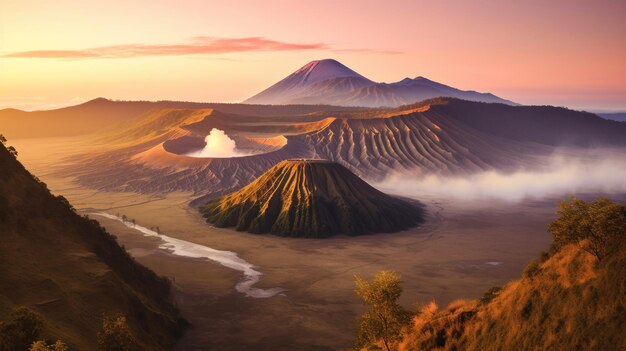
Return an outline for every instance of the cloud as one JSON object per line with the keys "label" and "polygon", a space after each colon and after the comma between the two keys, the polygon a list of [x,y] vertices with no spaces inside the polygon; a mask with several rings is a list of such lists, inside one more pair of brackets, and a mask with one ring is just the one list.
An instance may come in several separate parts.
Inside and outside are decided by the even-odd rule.
{"label": "cloud", "polygon": [[328,45],[321,43],[293,43],[277,41],[261,37],[233,38],[220,38],[201,36],[192,38],[191,43],[183,44],[130,44],[98,47],[76,50],[39,50],[15,52],[1,55],[6,58],[55,58],[78,59],[101,58],[125,58],[155,56],[205,55],[257,51],[284,51],[317,50],[329,49]]}
{"label": "cloud", "polygon": [[461,177],[444,177],[431,175],[419,179],[398,175],[390,177],[382,182],[373,185],[386,192],[418,198],[422,196],[472,201],[477,200],[501,200],[515,202],[527,199],[537,199],[581,193],[612,194],[626,193],[626,157],[622,151],[604,150],[577,157],[555,157],[550,160],[548,167],[540,170],[524,170],[507,174],[495,171],[488,171]]}
{"label": "cloud", "polygon": [[250,154],[237,150],[235,141],[227,136],[225,132],[214,127],[205,138],[205,147],[201,150],[187,154],[187,156],[205,158],[211,157],[212,158],[219,158],[236,157],[247,156]]}

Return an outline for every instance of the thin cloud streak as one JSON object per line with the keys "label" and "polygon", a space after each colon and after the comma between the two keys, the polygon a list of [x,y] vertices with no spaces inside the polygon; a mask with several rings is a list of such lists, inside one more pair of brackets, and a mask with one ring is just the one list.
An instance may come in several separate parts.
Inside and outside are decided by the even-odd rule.
{"label": "thin cloud streak", "polygon": [[99,47],[77,50],[38,50],[9,53],[1,56],[5,58],[55,58],[78,59],[101,58],[127,58],[153,56],[175,56],[213,54],[259,51],[284,51],[317,50],[329,49],[328,45],[321,43],[296,43],[282,42],[260,37],[234,38],[194,37],[191,44],[131,44]]}

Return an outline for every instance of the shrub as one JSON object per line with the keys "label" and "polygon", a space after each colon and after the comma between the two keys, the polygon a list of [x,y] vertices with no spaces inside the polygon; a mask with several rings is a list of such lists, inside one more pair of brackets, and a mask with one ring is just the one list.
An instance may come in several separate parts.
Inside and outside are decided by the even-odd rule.
{"label": "shrub", "polygon": [[8,320],[0,322],[0,351],[4,351],[27,350],[32,343],[38,339],[42,330],[42,321],[40,316],[28,308],[22,306],[14,310],[10,315]]}
{"label": "shrub", "polygon": [[522,274],[523,278],[531,278],[537,275],[541,270],[539,261],[537,259],[533,259],[525,268]]}
{"label": "shrub", "polygon": [[400,276],[393,272],[387,271],[379,271],[371,281],[367,281],[357,276],[355,280],[356,286],[356,293],[361,297],[365,304],[370,305],[370,310],[366,312],[361,316],[358,328],[357,341],[357,347],[368,346],[373,347],[377,341],[382,340],[386,350],[391,350],[390,345],[400,338],[402,327],[410,322],[410,313],[400,306],[397,301],[402,293],[401,280]]}
{"label": "shrub", "polygon": [[483,297],[479,301],[484,304],[488,303],[498,296],[502,290],[502,288],[500,287],[493,287],[488,290],[488,291],[484,293]]}
{"label": "shrub", "polygon": [[128,325],[126,317],[120,314],[112,317],[106,316],[103,318],[102,331],[98,333],[97,339],[98,343],[98,349],[102,351],[133,351],[138,350],[137,342]]}
{"label": "shrub", "polygon": [[40,340],[33,343],[28,350],[29,351],[69,351],[69,349],[65,343],[59,340],[58,340],[53,344],[48,345],[45,341],[41,340]]}
{"label": "shrub", "polygon": [[626,211],[624,207],[605,198],[600,198],[590,204],[573,196],[569,201],[564,201],[559,204],[558,218],[548,225],[548,231],[552,234],[556,248],[572,243],[579,243],[585,239],[588,239],[582,248],[591,253],[600,261],[615,250],[619,241],[626,233]]}

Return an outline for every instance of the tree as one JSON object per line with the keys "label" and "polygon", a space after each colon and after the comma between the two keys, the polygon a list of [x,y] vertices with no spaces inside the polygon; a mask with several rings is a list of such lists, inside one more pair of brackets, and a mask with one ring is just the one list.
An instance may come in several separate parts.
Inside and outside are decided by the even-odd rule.
{"label": "tree", "polygon": [[621,205],[617,204],[606,198],[600,198],[593,202],[588,203],[573,196],[569,201],[564,201],[559,204],[558,218],[549,224],[548,231],[552,234],[556,248],[572,243],[581,243],[583,249],[591,253],[600,261],[616,249],[620,243],[620,239],[626,235],[626,209]]}
{"label": "tree", "polygon": [[370,346],[381,340],[387,351],[391,351],[391,345],[400,338],[402,327],[410,322],[410,313],[400,306],[397,301],[402,293],[401,280],[400,276],[394,272],[388,271],[379,271],[370,282],[358,276],[355,277],[356,291],[357,295],[362,299],[364,303],[370,306],[369,311],[365,312],[360,318],[357,335],[357,347]]}
{"label": "tree", "polygon": [[7,140],[1,133],[0,135],[0,143],[4,145],[7,141]]}
{"label": "tree", "polygon": [[32,343],[38,339],[41,333],[43,324],[40,316],[26,307],[22,306],[14,310],[10,315],[8,321],[0,321],[0,351],[27,350]]}
{"label": "tree", "polygon": [[13,157],[17,157],[18,153],[16,149],[12,146],[9,146],[7,149],[9,152]]}
{"label": "tree", "polygon": [[29,351],[69,351],[69,350],[68,346],[63,342],[64,341],[58,340],[53,344],[48,345],[45,341],[41,340],[40,340],[33,343],[28,350]]}
{"label": "tree", "polygon": [[113,316],[106,316],[103,318],[102,331],[98,333],[97,339],[98,345],[98,349],[102,351],[133,351],[138,349],[137,342],[128,325],[126,317],[120,314]]}

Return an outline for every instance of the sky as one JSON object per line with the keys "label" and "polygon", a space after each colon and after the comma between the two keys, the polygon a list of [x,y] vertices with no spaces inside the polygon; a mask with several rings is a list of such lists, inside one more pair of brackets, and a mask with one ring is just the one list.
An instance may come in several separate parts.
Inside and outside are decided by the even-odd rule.
{"label": "sky", "polygon": [[448,0],[428,1],[292,1],[133,0],[81,1],[1,0],[0,5],[0,108],[43,109],[71,105],[99,97],[122,100],[176,100],[214,102],[239,102],[264,89],[314,59],[333,58],[372,80],[388,82],[420,76],[462,89],[488,92],[524,104],[547,104],[587,110],[626,111],[626,0],[483,1]]}

